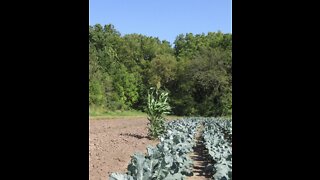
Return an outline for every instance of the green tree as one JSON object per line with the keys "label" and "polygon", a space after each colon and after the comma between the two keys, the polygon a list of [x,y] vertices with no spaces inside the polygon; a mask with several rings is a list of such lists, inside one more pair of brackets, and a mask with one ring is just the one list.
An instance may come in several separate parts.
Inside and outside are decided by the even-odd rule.
{"label": "green tree", "polygon": [[153,86],[161,87],[171,94],[168,101],[171,105],[173,113],[177,115],[187,115],[220,116],[231,115],[232,111],[232,34],[224,34],[221,32],[211,32],[199,34],[186,33],[178,35],[174,43],[174,48],[172,48],[169,42],[165,40],[161,41],[157,38],[138,34],[129,34],[122,36],[115,28],[112,24],[104,25],[97,24],[89,27],[89,105],[102,107],[106,110],[123,110],[128,109],[147,110],[147,99],[148,87]]}
{"label": "green tree", "polygon": [[154,58],[151,62],[150,64],[149,75],[150,79],[149,80],[150,85],[155,87],[156,85],[160,83],[161,85],[165,87],[169,82],[175,79],[177,64],[177,62],[174,56],[169,54],[162,54],[164,55],[159,55]]}
{"label": "green tree", "polygon": [[209,48],[205,49],[202,49],[196,57],[192,61],[189,66],[188,71],[192,74],[192,79],[195,83],[195,100],[198,104],[199,114],[207,116],[218,116],[229,115],[228,109],[231,103],[231,98],[228,97],[231,96],[231,74],[228,74],[228,58],[230,58],[229,53],[219,48]]}

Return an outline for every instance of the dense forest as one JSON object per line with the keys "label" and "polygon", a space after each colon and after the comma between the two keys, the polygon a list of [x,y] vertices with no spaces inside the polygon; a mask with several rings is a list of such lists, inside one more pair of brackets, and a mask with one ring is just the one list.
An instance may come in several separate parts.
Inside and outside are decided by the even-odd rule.
{"label": "dense forest", "polygon": [[169,102],[172,108],[172,114],[187,116],[230,116],[232,112],[232,34],[225,34],[221,32],[209,32],[206,34],[194,34],[190,33],[177,35],[173,46],[166,40],[161,41],[155,37],[151,37],[139,34],[133,34],[121,35],[112,24],[103,26],[98,24],[89,27],[89,107],[98,107],[103,108],[107,111],[124,110],[136,110],[145,111],[147,94],[150,87],[159,87],[169,93]]}

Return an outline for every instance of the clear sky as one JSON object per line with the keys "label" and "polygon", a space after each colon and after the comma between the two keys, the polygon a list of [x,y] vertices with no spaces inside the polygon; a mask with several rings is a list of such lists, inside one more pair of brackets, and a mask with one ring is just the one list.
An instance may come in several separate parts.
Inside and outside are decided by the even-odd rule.
{"label": "clear sky", "polygon": [[232,0],[89,0],[89,25],[93,25],[98,23],[102,25],[109,24],[113,24],[118,31],[123,35],[125,34],[136,33],[150,36],[157,37],[161,40],[168,40],[172,45],[177,35],[188,33],[198,34],[210,32],[216,32],[219,30],[225,33],[232,33]]}

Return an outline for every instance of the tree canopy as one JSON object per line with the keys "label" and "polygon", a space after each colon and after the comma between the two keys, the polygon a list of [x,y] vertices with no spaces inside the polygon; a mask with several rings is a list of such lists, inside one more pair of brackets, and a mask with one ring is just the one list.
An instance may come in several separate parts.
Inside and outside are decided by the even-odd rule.
{"label": "tree canopy", "polygon": [[103,26],[97,24],[93,26],[89,26],[89,106],[98,106],[110,111],[117,110],[126,110],[133,109],[145,111],[147,98],[148,89],[151,87],[159,86],[169,92],[170,104],[172,107],[172,112],[177,115],[224,116],[231,115],[232,111],[232,34],[225,34],[221,32],[211,32],[193,35],[193,33],[181,34],[176,37],[173,48],[168,41],[161,41],[155,37],[151,37],[139,34],[129,34],[122,36],[111,24]]}

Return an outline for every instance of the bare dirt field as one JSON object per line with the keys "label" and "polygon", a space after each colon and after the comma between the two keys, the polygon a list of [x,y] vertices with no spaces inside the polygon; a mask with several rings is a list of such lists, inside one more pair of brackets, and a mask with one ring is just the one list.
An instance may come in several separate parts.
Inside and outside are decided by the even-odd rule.
{"label": "bare dirt field", "polygon": [[107,180],[109,175],[113,172],[120,172],[125,173],[132,156],[135,152],[141,152],[146,153],[146,147],[149,145],[155,146],[159,141],[153,141],[146,138],[147,134],[147,118],[139,118],[133,118],[98,120],[89,120],[89,180]]}

